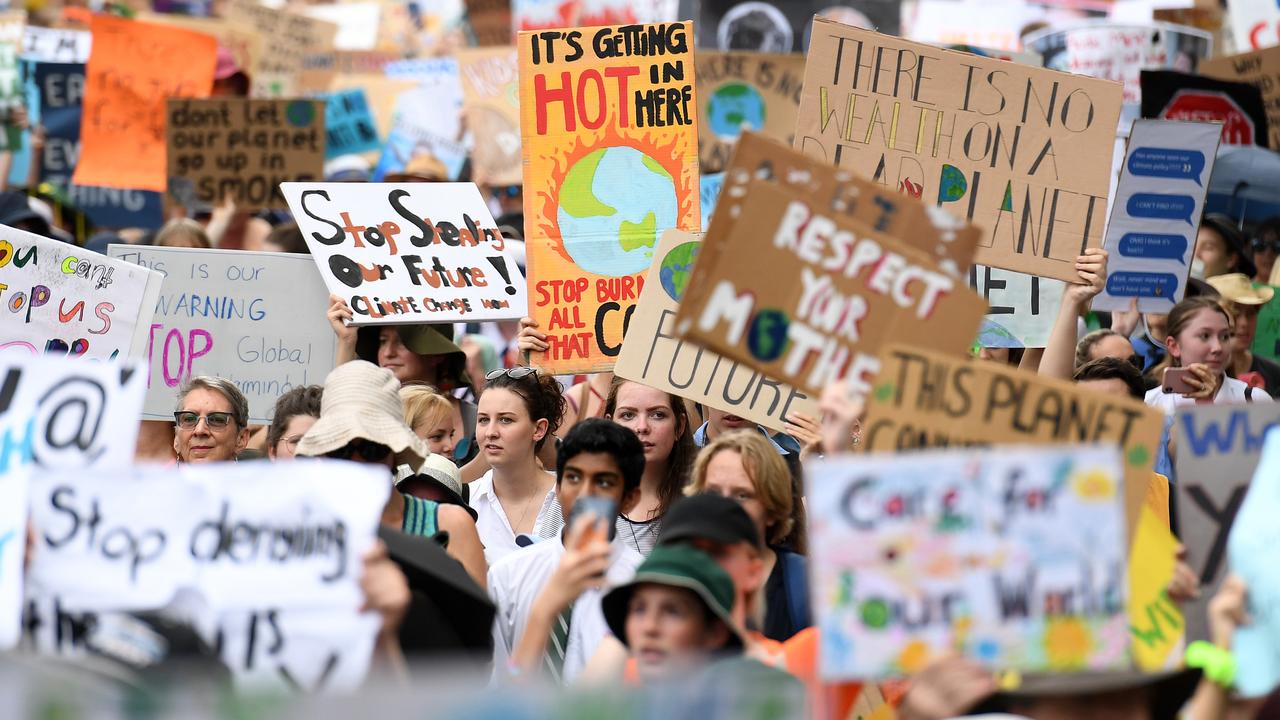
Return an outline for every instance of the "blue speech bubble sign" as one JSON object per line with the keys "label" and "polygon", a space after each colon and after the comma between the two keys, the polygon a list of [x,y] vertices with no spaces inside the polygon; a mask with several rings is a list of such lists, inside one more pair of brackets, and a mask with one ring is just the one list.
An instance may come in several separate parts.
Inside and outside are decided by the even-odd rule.
{"label": "blue speech bubble sign", "polygon": [[1118,246],[1120,256],[1138,258],[1169,259],[1176,260],[1185,265],[1184,256],[1188,246],[1188,239],[1180,235],[1131,232],[1122,236]]}
{"label": "blue speech bubble sign", "polygon": [[1157,219],[1181,219],[1193,226],[1191,215],[1195,208],[1196,203],[1193,197],[1185,195],[1179,195],[1144,193],[1137,193],[1129,198],[1126,208],[1127,212],[1131,217]]}
{"label": "blue speech bubble sign", "polygon": [[1201,151],[1170,148],[1157,148],[1141,147],[1134,150],[1130,155],[1127,166],[1130,173],[1136,176],[1188,179],[1203,187],[1201,178],[1206,162],[1205,155]]}
{"label": "blue speech bubble sign", "polygon": [[1116,297],[1149,297],[1173,300],[1180,281],[1178,276],[1170,273],[1141,272],[1124,271],[1114,273],[1107,278],[1106,289],[1109,294]]}

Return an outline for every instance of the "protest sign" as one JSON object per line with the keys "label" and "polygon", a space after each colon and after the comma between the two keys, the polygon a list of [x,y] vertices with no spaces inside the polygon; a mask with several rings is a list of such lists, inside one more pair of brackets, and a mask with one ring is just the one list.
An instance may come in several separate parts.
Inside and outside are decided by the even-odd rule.
{"label": "protest sign", "polygon": [[0,119],[3,123],[4,132],[0,135],[1,151],[14,152],[21,148],[23,129],[14,122],[14,112],[24,106],[24,91],[22,78],[18,66],[19,53],[23,44],[23,31],[26,21],[25,11],[19,10],[0,13]]}
{"label": "protest sign", "polygon": [[108,247],[110,257],[152,269],[165,277],[159,297],[145,308],[156,311],[144,338],[149,375],[144,418],[171,421],[178,387],[193,374],[222,377],[234,383],[248,399],[250,422],[270,422],[276,397],[296,386],[320,383],[335,364],[336,340],[321,310],[326,307],[328,293],[309,255],[122,245]]}
{"label": "protest sign", "polygon": [[1247,83],[1231,82],[1171,71],[1144,71],[1141,75],[1143,94],[1141,113],[1146,118],[1222,123],[1221,142],[1225,145],[1255,145],[1266,148],[1269,134],[1268,123],[1261,90]]}
{"label": "protest sign", "polygon": [[[1251,348],[1252,352],[1267,358],[1274,359],[1280,357],[1280,303],[1267,303],[1262,306],[1257,318],[1255,338]],[[1272,286],[1273,293],[1280,293],[1280,287]]]}
{"label": "protest sign", "polygon": [[1127,527],[1132,531],[1149,484],[1163,428],[1163,414],[1135,399],[1108,395],[995,363],[947,357],[938,352],[917,347],[895,346],[882,353],[883,367],[873,392],[868,397],[861,444],[867,451],[904,451],[938,447],[979,446],[1006,446],[1045,443],[1116,443],[1123,449],[1126,492]]}
{"label": "protest sign", "polygon": [[1121,459],[1116,447],[1076,447],[938,451],[911,455],[881,454],[821,463],[810,471],[811,574],[820,639],[820,673],[826,681],[911,676],[946,653],[957,651],[991,668],[1031,671],[1127,668],[1126,564]]}
{"label": "protest sign", "polygon": [[336,26],[338,30],[333,39],[333,49],[345,51],[369,51],[377,49],[382,9],[380,2],[344,2],[329,4],[310,4],[303,6],[305,14],[311,18],[329,22]]}
{"label": "protest sign", "polygon": [[762,133],[790,145],[793,136],[804,76],[804,56],[698,50],[695,54],[698,96],[703,104],[699,132],[700,169],[703,174],[721,172],[728,165],[734,145],[744,129]]}
{"label": "protest sign", "polygon": [[989,303],[987,313],[978,332],[977,346],[989,348],[1045,348],[1060,307],[1065,284],[1060,281],[975,264],[969,271],[969,286]]}
{"label": "protest sign", "polygon": [[1150,672],[1176,669],[1181,663],[1182,632],[1186,624],[1180,605],[1169,597],[1167,589],[1173,578],[1179,542],[1150,506],[1145,505],[1141,508],[1137,526],[1134,532],[1129,568],[1128,624],[1134,661],[1138,668]]}
{"label": "protest sign", "polygon": [[477,45],[481,47],[507,46],[514,40],[512,17],[512,0],[465,0],[467,22]]}
{"label": "protest sign", "polygon": [[1188,641],[1210,639],[1206,620],[1208,603],[1227,574],[1228,536],[1258,467],[1266,435],[1270,429],[1280,424],[1280,405],[1272,403],[1248,403],[1236,405],[1200,405],[1177,409],[1172,432],[1176,451],[1175,464],[1177,469],[1176,504],[1180,538],[1188,551],[1186,560],[1201,582],[1200,596],[1185,604]]}
{"label": "protest sign", "polygon": [[1273,0],[1232,0],[1227,10],[1236,46],[1243,50],[1255,50],[1280,45],[1280,6]]}
{"label": "protest sign", "polygon": [[1110,255],[1105,287],[1091,306],[1098,311],[1127,311],[1136,297],[1140,313],[1166,314],[1183,298],[1208,185],[1215,161],[1223,127],[1216,123],[1155,120],[1137,120],[1132,127],[1103,245]]}
{"label": "protest sign", "polygon": [[463,49],[458,51],[458,65],[463,95],[463,107],[468,129],[474,136],[474,145],[471,152],[472,174],[476,182],[496,186],[516,186],[522,183],[522,165],[519,104],[519,65],[515,47],[505,46],[479,49]]}
{"label": "protest sign", "polygon": [[975,263],[1068,281],[1076,280],[1075,259],[1085,248],[1101,244],[1111,172],[1113,141],[1121,103],[1121,86],[1110,82],[1014,64],[901,40],[816,18],[794,144],[806,154],[864,174],[887,188],[901,189],[969,220],[983,230]]}
{"label": "protest sign", "polygon": [[649,271],[614,370],[614,374],[735,415],[770,428],[780,428],[793,411],[798,411],[815,417],[819,415],[815,398],[763,374],[679,339],[674,332],[676,313],[692,273],[693,263],[697,260],[701,241],[697,235],[676,230],[665,232],[656,250],[655,261]]}
{"label": "protest sign", "polygon": [[735,50],[774,53],[805,52],[809,45],[811,21],[815,15],[851,26],[879,31],[887,35],[899,35],[901,24],[901,0],[845,0],[837,3],[830,0],[795,0],[785,3],[769,3],[750,0],[697,0],[698,47],[726,51]]}
{"label": "protest sign", "polygon": [[265,608],[259,610],[226,612],[219,616],[211,636],[205,639],[211,646],[220,648],[220,659],[229,668],[237,691],[321,694],[328,692],[353,692],[359,690],[365,678],[381,623],[381,616],[372,612],[356,614],[347,609],[327,611]]}
{"label": "protest sign", "polygon": [[390,174],[403,173],[423,176],[433,180],[457,179],[467,158],[467,149],[463,142],[462,112],[463,98],[458,61],[452,57],[400,61],[387,65],[386,72],[390,78],[414,81],[417,86],[397,96],[391,129],[388,133],[384,149],[372,177],[380,181]]}
{"label": "protest sign", "polygon": [[710,221],[715,209],[724,180],[725,172],[711,174],[701,174],[699,179],[700,195],[701,225],[704,230],[710,227]]}
{"label": "protest sign", "polygon": [[24,351],[33,355],[48,353],[103,359],[144,355],[152,311],[160,289],[160,275],[69,244],[0,225],[0,344],[0,350]]}
{"label": "protest sign", "polygon": [[695,232],[700,228],[696,114],[692,22],[583,29],[519,34],[522,151],[529,287],[534,296],[530,314],[548,336],[549,350],[534,362],[553,373],[597,372],[612,369],[661,234],[672,228]]}
{"label": "protest sign", "polygon": [[354,89],[363,91],[367,100],[380,137],[385,138],[390,134],[393,124],[397,100],[400,95],[415,88],[417,84],[409,80],[389,78],[382,75],[339,75],[332,82],[331,89],[336,92]]}
{"label": "protest sign", "polygon": [[285,183],[282,188],[328,290],[346,299],[354,314],[353,325],[367,325],[463,322],[520,318],[527,314],[527,292],[514,255],[508,248],[474,183],[388,184],[317,184]]}
{"label": "protest sign", "polygon": [[0,651],[6,651],[15,647],[21,638],[23,609],[25,540],[27,535],[27,470],[0,472],[0,496],[5,497],[5,502],[0,504]]}
{"label": "protest sign", "polygon": [[27,25],[23,28],[21,58],[37,62],[74,63],[85,64],[89,59],[92,37],[90,32],[75,30],[51,28]]}
{"label": "protest sign", "polygon": [[252,95],[256,97],[281,97],[296,93],[295,79],[304,69],[306,55],[322,53],[332,48],[339,28],[331,22],[303,15],[267,7],[254,0],[231,0],[226,9],[226,17],[229,22],[257,29],[269,41],[264,44],[262,55],[257,62],[251,80],[253,84]]}
{"label": "protest sign", "polygon": [[[817,396],[830,383],[845,379],[853,392],[866,393],[879,368],[878,352],[883,345],[894,340],[922,343],[956,355],[969,352],[987,304],[960,279],[946,272],[930,255],[892,239],[870,237],[869,225],[831,213],[821,202],[758,179],[748,186],[740,216],[732,230],[734,252],[700,257],[688,282],[703,291],[682,301],[675,321],[679,336]],[[723,206],[712,221],[713,230],[719,230]]]}
{"label": "protest sign", "polygon": [[325,99],[325,157],[329,159],[350,154],[362,154],[378,150],[381,146],[378,130],[363,89],[353,88],[326,94]]}
{"label": "protest sign", "polygon": [[205,17],[197,17],[159,12],[141,12],[136,16],[136,20],[180,28],[212,36],[217,39],[218,46],[229,54],[236,70],[244,73],[251,79],[256,75],[259,63],[264,54],[267,38],[251,26]]}
{"label": "protest sign", "polygon": [[[1201,63],[1199,72],[1206,77],[1222,80],[1248,83],[1254,85],[1262,95],[1269,131],[1269,147],[1280,150],[1280,49],[1265,49],[1259,51],[1226,57],[1209,58]],[[1241,110],[1240,114],[1247,118],[1248,114]]]}
{"label": "protest sign", "polygon": [[[1273,430],[1266,433],[1264,446],[1250,487],[1230,532],[1228,544],[1231,571],[1242,579],[1248,591],[1247,609],[1249,621],[1238,626],[1231,641],[1231,651],[1236,662],[1235,686],[1241,697],[1254,698],[1266,696],[1280,683],[1280,618],[1280,585],[1275,568],[1273,553],[1280,542],[1275,512],[1280,496],[1280,434]],[[1237,479],[1248,481],[1247,477]]]}
{"label": "protest sign", "polygon": [[195,202],[220,205],[227,199],[233,200],[238,209],[282,208],[286,205],[278,189],[281,182],[298,181],[304,182],[322,179],[325,150],[324,104],[320,101],[253,99],[228,97],[199,100],[169,100],[166,128],[168,180],[168,193],[184,204]]}
{"label": "protest sign", "polygon": [[80,185],[163,191],[166,187],[165,148],[165,103],[168,98],[206,97],[212,89],[217,40],[210,36],[165,26],[137,22],[106,15],[94,15],[92,21],[93,47],[87,67],[84,100],[85,111],[81,131],[82,150],[72,180]]}
{"label": "protest sign", "polygon": [[663,23],[676,22],[678,15],[679,0],[512,0],[512,21],[516,31],[543,30],[557,28]]}

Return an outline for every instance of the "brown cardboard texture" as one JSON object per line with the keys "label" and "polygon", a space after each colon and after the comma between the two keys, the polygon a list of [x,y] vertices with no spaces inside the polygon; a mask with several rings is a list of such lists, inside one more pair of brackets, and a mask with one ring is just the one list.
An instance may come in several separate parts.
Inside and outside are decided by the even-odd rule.
{"label": "brown cardboard texture", "polygon": [[1280,46],[1232,56],[1211,58],[1201,61],[1198,70],[1199,74],[1216,79],[1249,83],[1257,87],[1262,94],[1269,128],[1268,141],[1271,149],[1280,151]]}
{"label": "brown cardboard texture", "polygon": [[695,53],[697,96],[700,102],[699,145],[700,166],[703,174],[722,172],[728,164],[736,141],[746,126],[789,145],[792,141],[803,83],[805,58],[799,54],[776,54],[745,52],[724,52],[698,49]]}

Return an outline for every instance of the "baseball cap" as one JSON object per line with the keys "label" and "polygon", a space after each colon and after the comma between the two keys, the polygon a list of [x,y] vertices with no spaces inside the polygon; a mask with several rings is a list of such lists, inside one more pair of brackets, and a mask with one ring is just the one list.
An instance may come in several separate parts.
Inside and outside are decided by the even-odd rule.
{"label": "baseball cap", "polygon": [[761,537],[754,523],[737,501],[716,494],[702,493],[681,499],[672,505],[665,516],[658,542],[662,545],[684,541],[701,539],[728,545],[746,542],[756,547],[761,546]]}

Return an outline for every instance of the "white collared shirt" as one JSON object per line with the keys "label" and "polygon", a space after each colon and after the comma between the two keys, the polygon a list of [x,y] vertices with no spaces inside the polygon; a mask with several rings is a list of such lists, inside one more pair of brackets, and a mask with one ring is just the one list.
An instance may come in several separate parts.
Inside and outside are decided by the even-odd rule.
{"label": "white collared shirt", "polygon": [[[494,646],[494,678],[502,678],[507,671],[510,655],[522,637],[534,602],[556,570],[565,551],[559,535],[511,553],[500,562],[490,567],[487,578],[488,589],[497,609],[493,626]],[[611,588],[630,581],[643,558],[637,551],[615,539],[604,588],[587,590],[575,601],[571,615],[568,641],[562,678],[567,685],[580,674],[603,640],[611,634],[603,615],[601,605],[602,596]]]}
{"label": "white collared shirt", "polygon": [[[484,549],[486,562],[490,568],[507,555],[519,549],[512,526],[493,488],[493,469],[470,485],[470,506],[477,512],[476,528]],[[543,501],[533,524],[533,534],[541,538],[557,537],[565,524],[553,486]]]}
{"label": "white collared shirt", "polygon": [[[1246,390],[1249,386],[1242,381],[1228,377],[1224,377],[1224,381],[1214,398],[1213,404],[1235,404],[1249,402],[1269,402],[1274,401],[1267,392],[1260,388],[1254,388],[1246,399]],[[1164,393],[1160,385],[1147,392],[1144,399],[1147,405],[1163,410],[1167,414],[1173,414],[1178,407],[1194,405],[1196,400],[1174,393]]]}

